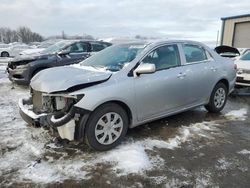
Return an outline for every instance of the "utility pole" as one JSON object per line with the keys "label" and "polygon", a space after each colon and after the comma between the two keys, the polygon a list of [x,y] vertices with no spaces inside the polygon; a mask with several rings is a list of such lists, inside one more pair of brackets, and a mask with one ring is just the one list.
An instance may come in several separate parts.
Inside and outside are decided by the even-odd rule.
{"label": "utility pole", "polygon": [[217,33],[216,46],[217,48],[218,45],[218,41],[219,43],[218,39],[219,41],[219,31],[218,29]]}

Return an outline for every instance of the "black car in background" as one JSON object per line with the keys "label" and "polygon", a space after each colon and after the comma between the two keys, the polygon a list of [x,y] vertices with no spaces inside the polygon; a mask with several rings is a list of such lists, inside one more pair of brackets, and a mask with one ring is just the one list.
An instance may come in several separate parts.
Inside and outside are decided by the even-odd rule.
{"label": "black car in background", "polygon": [[83,60],[87,58],[92,54],[101,50],[111,45],[110,43],[98,41],[64,40],[49,47],[43,51],[38,54],[36,54],[25,56],[20,56],[16,58],[9,62],[7,67],[7,71],[9,75],[9,79],[13,82],[18,84],[27,85],[29,84],[32,77],[37,73],[42,70],[52,67],[68,65],[78,63]]}

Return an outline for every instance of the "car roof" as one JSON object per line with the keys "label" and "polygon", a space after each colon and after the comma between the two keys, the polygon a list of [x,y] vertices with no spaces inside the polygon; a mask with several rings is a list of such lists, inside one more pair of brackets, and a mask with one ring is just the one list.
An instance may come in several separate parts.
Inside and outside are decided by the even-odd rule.
{"label": "car roof", "polygon": [[117,44],[118,45],[151,45],[156,46],[167,43],[186,43],[199,45],[206,46],[206,45],[200,42],[189,40],[175,40],[167,39],[169,40],[164,39],[166,40],[162,40],[146,41],[140,41],[132,42],[128,42]]}
{"label": "car roof", "polygon": [[95,43],[108,44],[112,44],[112,43],[95,40],[91,40],[79,39],[71,39],[73,40],[67,39],[69,40],[65,39],[67,40],[62,40],[55,43],[64,42],[70,44],[72,44],[76,42],[84,42]]}

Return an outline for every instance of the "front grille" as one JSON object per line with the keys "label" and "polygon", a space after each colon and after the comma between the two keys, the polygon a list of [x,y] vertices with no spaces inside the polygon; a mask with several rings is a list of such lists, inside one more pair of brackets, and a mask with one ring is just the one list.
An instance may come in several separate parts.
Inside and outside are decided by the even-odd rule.
{"label": "front grille", "polygon": [[43,106],[42,97],[42,92],[37,91],[33,90],[32,93],[32,98],[33,108],[34,112],[38,113],[42,111]]}

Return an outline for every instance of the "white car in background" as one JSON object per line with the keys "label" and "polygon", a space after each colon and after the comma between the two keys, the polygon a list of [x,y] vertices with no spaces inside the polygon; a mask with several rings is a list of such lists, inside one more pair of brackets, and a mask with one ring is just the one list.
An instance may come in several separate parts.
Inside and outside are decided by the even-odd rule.
{"label": "white car in background", "polygon": [[25,55],[38,54],[45,50],[46,49],[50,46],[56,43],[57,42],[61,41],[61,39],[59,40],[50,40],[44,41],[36,45],[31,49],[27,49],[25,50],[20,52],[19,55]]}
{"label": "white car in background", "polygon": [[8,51],[11,46],[12,45],[1,43],[0,46],[0,56],[3,57],[8,57]]}
{"label": "white car in background", "polygon": [[240,58],[235,61],[235,63],[237,66],[237,73],[236,86],[245,86],[250,87],[250,50],[249,50],[245,52]]}
{"label": "white car in background", "polygon": [[16,44],[14,45],[8,45],[2,48],[0,48],[0,56],[3,57],[14,57],[19,55],[21,51],[23,51],[27,49],[33,49],[34,47],[29,46],[25,44]]}
{"label": "white car in background", "polygon": [[20,52],[19,55],[27,55],[36,54],[41,52],[47,48],[34,48],[32,49],[27,49],[23,51]]}

